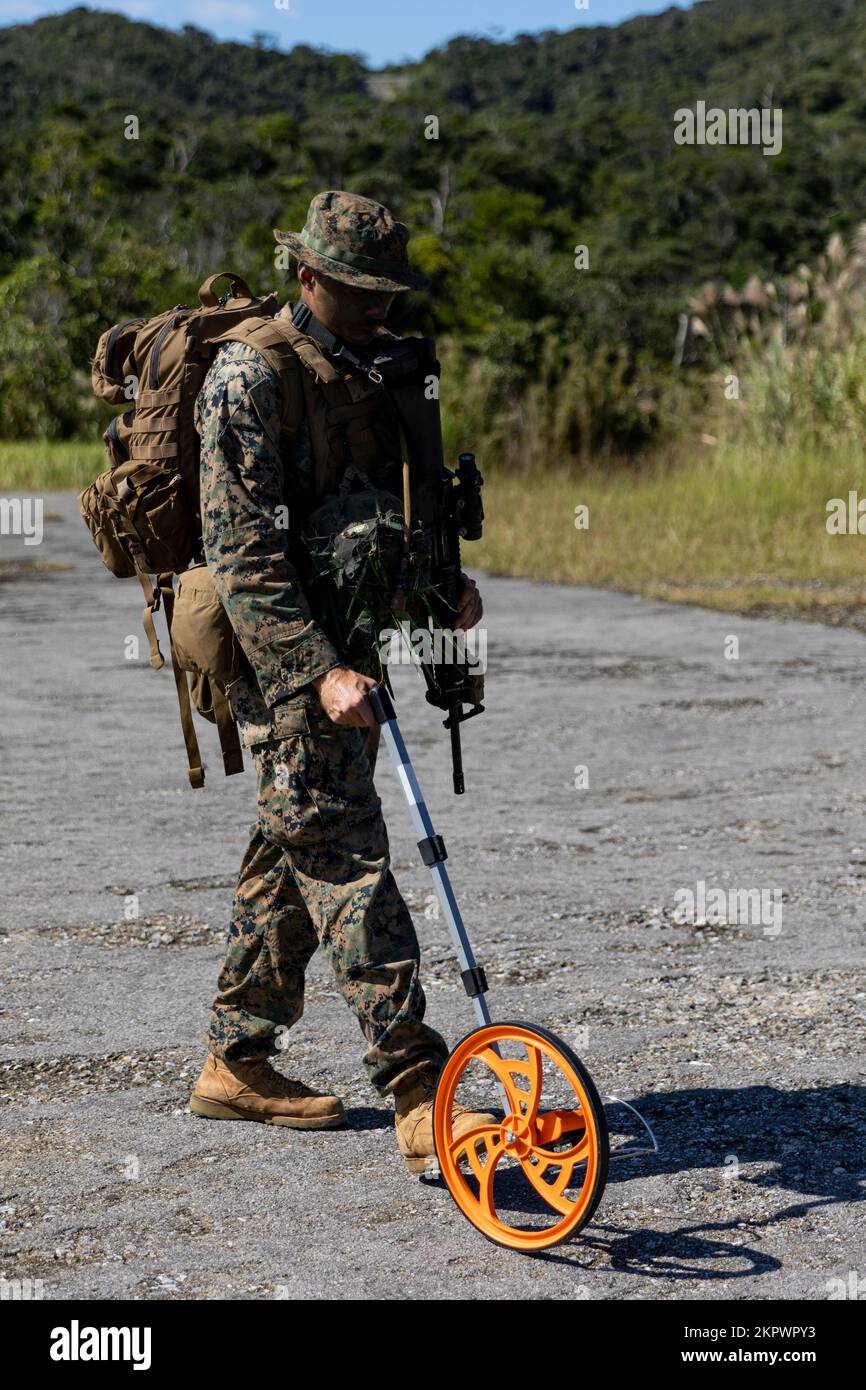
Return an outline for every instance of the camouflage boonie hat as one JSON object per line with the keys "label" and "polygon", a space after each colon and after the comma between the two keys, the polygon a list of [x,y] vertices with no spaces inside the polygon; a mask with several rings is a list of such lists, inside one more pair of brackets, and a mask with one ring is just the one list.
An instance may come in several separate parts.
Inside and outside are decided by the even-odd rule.
{"label": "camouflage boonie hat", "polygon": [[288,247],[292,255],[322,273],[359,288],[389,292],[427,288],[431,283],[430,278],[409,268],[407,247],[410,232],[384,206],[370,199],[342,191],[331,190],[317,194],[311,201],[303,231],[299,233],[274,229],[275,240]]}

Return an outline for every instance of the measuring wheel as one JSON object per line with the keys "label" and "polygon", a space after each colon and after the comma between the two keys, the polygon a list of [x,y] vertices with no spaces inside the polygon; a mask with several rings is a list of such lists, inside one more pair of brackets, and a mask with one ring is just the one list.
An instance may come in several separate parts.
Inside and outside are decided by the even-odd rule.
{"label": "measuring wheel", "polygon": [[[558,1244],[581,1230],[592,1216],[604,1190],[609,1162],[609,1140],[604,1110],[592,1079],[574,1052],[554,1034],[534,1024],[498,1023],[480,1027],[463,1039],[452,1052],[439,1079],[434,1105],[433,1130],[440,1170],[454,1200],[465,1217],[492,1242],[530,1253]],[[496,1122],[453,1136],[454,1103],[498,1115]]]}
{"label": "measuring wheel", "polygon": [[[367,695],[406,797],[422,860],[429,870],[460,967],[461,979],[480,1025],[453,1050],[439,1078],[433,1109],[433,1135],[439,1168],[456,1203],[468,1220],[493,1242],[530,1253],[555,1245],[579,1231],[590,1219],[604,1191],[609,1159],[608,1131],[602,1104],[589,1074],[571,1049],[547,1029],[523,1023],[493,1023],[486,1002],[487,983],[484,969],[477,964],[445,865],[448,856],[442,836],[436,833],[401,734],[391,698],[383,686],[373,686]],[[496,1115],[495,1121],[461,1132],[460,1110],[454,1135],[454,1104],[485,1115]]]}

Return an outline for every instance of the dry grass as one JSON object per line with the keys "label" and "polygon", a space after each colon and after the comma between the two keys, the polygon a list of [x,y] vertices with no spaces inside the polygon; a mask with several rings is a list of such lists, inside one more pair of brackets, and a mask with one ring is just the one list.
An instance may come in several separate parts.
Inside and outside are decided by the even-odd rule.
{"label": "dry grass", "polygon": [[56,490],[83,489],[105,466],[105,450],[100,441],[83,441],[61,442],[49,440],[28,440],[20,442],[0,441],[0,491],[27,491],[34,493]]}
{"label": "dry grass", "polygon": [[[866,602],[866,536],[831,536],[826,531],[827,501],[865,485],[860,450],[851,444],[824,451],[814,448],[695,445],[693,452],[668,463],[660,459],[638,471],[622,468],[612,472],[514,474],[484,466],[486,523],[484,539],[464,549],[464,564],[499,574],[615,588],[660,598],[734,611],[806,612],[829,621],[851,621]],[[36,492],[85,486],[103,466],[101,445],[90,443],[0,443],[0,490]],[[589,529],[575,529],[575,506],[589,507]]]}
{"label": "dry grass", "polygon": [[[866,537],[828,535],[826,502],[857,488],[861,473],[860,456],[853,451],[831,457],[781,447],[761,453],[698,445],[702,452],[691,462],[665,465],[660,461],[638,473],[587,474],[580,478],[561,473],[525,478],[492,472],[485,487],[488,522],[483,540],[465,551],[465,562],[497,573],[623,589],[650,596],[732,610],[811,610],[859,607],[866,597]],[[589,507],[589,529],[575,529],[575,507],[580,503]]]}

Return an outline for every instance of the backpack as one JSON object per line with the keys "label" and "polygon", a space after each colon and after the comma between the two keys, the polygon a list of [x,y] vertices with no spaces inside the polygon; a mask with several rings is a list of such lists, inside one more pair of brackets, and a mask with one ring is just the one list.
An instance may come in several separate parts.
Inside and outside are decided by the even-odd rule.
{"label": "backpack", "polygon": [[[115,325],[100,337],[91,366],[94,394],[117,406],[132,398],[134,403],[111,421],[103,436],[110,466],[78,498],[78,507],[108,570],[118,578],[138,577],[146,600],[142,618],[150,649],[150,665],[158,670],[164,665],[153,617],[161,606],[165,613],[191,787],[203,787],[204,773],[190,706],[218,727],[226,776],[244,770],[239,738],[229,699],[235,681],[254,677],[212,584],[202,549],[200,505],[200,443],[193,420],[194,403],[220,345],[230,341],[243,341],[262,354],[278,377],[281,405],[281,448],[291,449],[301,421],[308,419],[315,466],[314,492],[318,500],[331,495],[348,460],[367,467],[376,460],[382,441],[375,422],[382,402],[381,376],[348,383],[313,339],[281,313],[275,294],[256,299],[241,276],[219,271],[199,288],[197,308],[179,305],[151,319],[139,318]],[[408,409],[401,403],[400,448],[406,468],[406,427],[422,499],[442,466],[437,398],[419,409],[420,393],[412,389]],[[399,372],[389,391],[393,401],[400,401],[401,381],[417,381],[420,370],[439,372],[427,340],[401,340],[382,328],[383,350],[395,348],[400,358]],[[231,290],[219,300],[212,285],[225,275]]]}
{"label": "backpack", "polygon": [[[164,664],[153,617],[161,606],[165,613],[191,786],[204,786],[204,772],[192,717],[187,676],[192,676],[192,699],[201,714],[218,726],[226,776],[243,770],[240,743],[226,692],[237,675],[240,658],[229,622],[210,587],[201,544],[199,442],[192,415],[196,397],[225,333],[248,320],[267,321],[279,308],[277,296],[253,297],[244,279],[228,271],[210,276],[199,289],[197,308],[180,305],[150,319],[137,318],[115,325],[100,336],[91,366],[93,393],[116,406],[132,400],[128,409],[113,418],[103,436],[110,467],[78,496],[78,507],[108,570],[118,578],[138,577],[145,597],[143,623],[150,647],[150,665],[159,670]],[[197,663],[195,631],[201,631],[207,656],[218,652],[223,664]],[[224,276],[230,281],[229,293],[219,300],[212,286]],[[175,623],[185,631],[182,647],[174,638]],[[173,575],[189,575],[175,594]]]}

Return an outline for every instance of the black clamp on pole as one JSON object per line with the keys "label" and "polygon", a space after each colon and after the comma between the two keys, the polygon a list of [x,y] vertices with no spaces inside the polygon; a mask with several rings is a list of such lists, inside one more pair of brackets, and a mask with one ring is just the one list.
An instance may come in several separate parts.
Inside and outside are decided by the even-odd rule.
{"label": "black clamp on pole", "polygon": [[443,838],[441,834],[436,833],[417,842],[423,863],[430,868],[437,863],[444,861],[448,857]]}
{"label": "black clamp on pole", "polygon": [[471,969],[461,972],[461,978],[465,991],[470,998],[474,998],[487,992],[488,986],[485,973],[483,967],[477,965]]}

